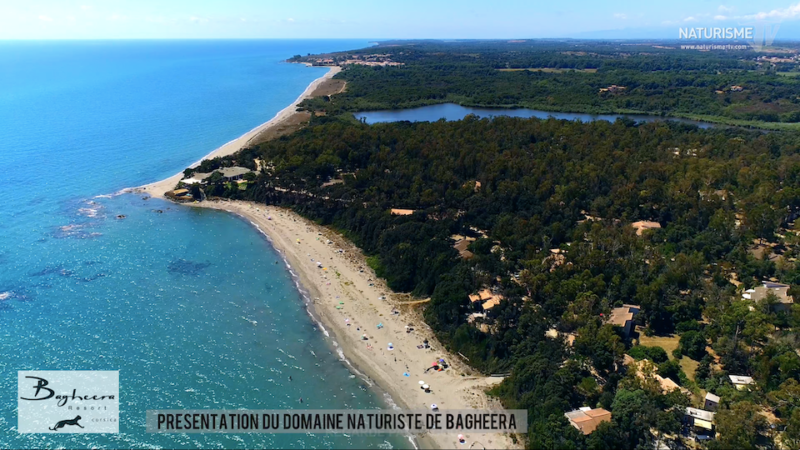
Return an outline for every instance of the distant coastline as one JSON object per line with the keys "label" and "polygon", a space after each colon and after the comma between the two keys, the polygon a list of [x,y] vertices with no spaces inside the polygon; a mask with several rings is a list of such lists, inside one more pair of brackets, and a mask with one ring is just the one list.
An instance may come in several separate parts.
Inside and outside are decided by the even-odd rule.
{"label": "distant coastline", "polygon": [[[316,88],[339,72],[341,68],[337,66],[331,66],[326,74],[311,82],[304,92],[292,103],[280,111],[270,120],[258,126],[239,137],[230,141],[209,153],[188,167],[195,167],[203,160],[230,155],[246,147],[258,136],[268,130],[275,128],[288,121],[297,114],[296,107],[304,100],[311,97]],[[123,190],[127,192],[133,191],[148,193],[155,197],[163,197],[166,192],[174,188],[177,183],[184,177],[182,172],[163,180],[135,188]]]}

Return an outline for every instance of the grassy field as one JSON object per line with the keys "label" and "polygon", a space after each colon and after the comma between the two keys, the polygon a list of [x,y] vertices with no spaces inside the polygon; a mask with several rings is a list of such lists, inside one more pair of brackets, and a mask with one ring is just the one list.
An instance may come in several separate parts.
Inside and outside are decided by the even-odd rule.
{"label": "grassy field", "polygon": [[695,374],[697,369],[699,365],[699,362],[691,359],[685,355],[680,361],[680,365],[682,369],[687,376],[690,380],[695,381]]}
{"label": "grassy field", "polygon": [[[639,344],[641,345],[650,347],[655,346],[663,348],[671,361],[675,359],[672,354],[673,350],[677,349],[679,345],[679,341],[680,337],[678,335],[662,336],[645,336],[644,333],[640,333],[639,338]],[[685,356],[679,360],[680,366],[689,379],[694,381],[695,373],[700,363]]]}

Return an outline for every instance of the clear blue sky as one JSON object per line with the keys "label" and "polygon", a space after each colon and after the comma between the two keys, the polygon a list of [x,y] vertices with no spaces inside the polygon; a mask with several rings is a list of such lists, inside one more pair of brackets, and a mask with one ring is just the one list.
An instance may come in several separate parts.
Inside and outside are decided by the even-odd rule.
{"label": "clear blue sky", "polygon": [[679,27],[747,25],[761,19],[782,23],[777,39],[800,39],[800,33],[792,32],[793,27],[800,30],[800,0],[718,1],[699,0],[645,1],[618,0],[614,1],[574,0],[551,1],[531,0],[463,0],[453,1],[431,0],[402,0],[392,2],[377,0],[4,0],[0,4],[0,39],[109,39],[132,38],[360,38],[377,39],[400,38],[532,38],[555,37],[677,37]]}

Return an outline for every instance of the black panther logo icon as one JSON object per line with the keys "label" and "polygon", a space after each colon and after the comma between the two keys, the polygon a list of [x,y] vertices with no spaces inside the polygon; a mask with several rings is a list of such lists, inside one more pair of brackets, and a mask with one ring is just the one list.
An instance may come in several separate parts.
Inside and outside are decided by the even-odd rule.
{"label": "black panther logo icon", "polygon": [[54,428],[49,428],[50,430],[55,431],[59,430],[67,425],[76,425],[80,427],[81,428],[85,428],[79,424],[78,421],[81,420],[81,416],[79,415],[72,419],[64,420],[57,422],[57,423]]}

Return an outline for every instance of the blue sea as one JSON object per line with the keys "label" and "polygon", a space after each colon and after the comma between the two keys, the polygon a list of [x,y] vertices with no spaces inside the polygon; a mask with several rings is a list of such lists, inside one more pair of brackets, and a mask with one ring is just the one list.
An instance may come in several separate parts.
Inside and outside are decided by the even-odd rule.
{"label": "blue sea", "polygon": [[[278,409],[301,408],[386,408],[387,399],[349,371],[332,345],[308,315],[304,301],[279,255],[251,225],[227,213],[186,208],[132,194],[114,195],[122,189],[152,182],[176,173],[214,149],[273,117],[326,70],[281,62],[294,55],[365,47],[368,41],[319,40],[133,41],[0,42],[0,448],[50,447],[235,448],[253,447],[304,448],[408,448],[411,444],[402,436],[348,436],[328,434],[151,435],[144,432],[146,409]],[[20,370],[120,370],[120,435],[67,434],[63,435],[17,434],[16,372]]]}

